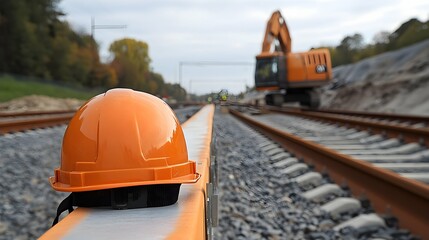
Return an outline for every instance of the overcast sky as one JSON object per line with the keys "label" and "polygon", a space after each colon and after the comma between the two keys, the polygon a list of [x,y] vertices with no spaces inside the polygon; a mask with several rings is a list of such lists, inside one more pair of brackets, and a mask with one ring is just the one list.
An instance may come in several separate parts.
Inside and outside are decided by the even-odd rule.
{"label": "overcast sky", "polygon": [[[179,61],[236,61],[253,63],[256,55],[260,52],[266,23],[274,10],[280,10],[285,18],[292,36],[292,51],[306,51],[312,47],[323,45],[337,45],[344,36],[358,32],[364,36],[366,42],[371,42],[374,34],[382,30],[391,32],[413,16],[425,22],[429,16],[429,1],[425,0],[314,0],[310,1],[300,0],[286,0],[280,1],[266,0],[139,0],[62,0],[60,7],[66,14],[66,18],[76,30],[90,32],[91,17],[95,17],[95,23],[101,25],[112,24],[127,25],[127,29],[113,30],[96,30],[95,38],[100,45],[103,59],[109,58],[108,46],[115,40],[128,37],[147,42],[154,71],[161,73],[167,82],[179,82]],[[199,66],[183,65],[182,70],[182,85],[194,93],[203,93],[220,90],[225,88],[232,92],[237,93],[244,90],[246,85],[253,86],[254,65],[234,66]]]}

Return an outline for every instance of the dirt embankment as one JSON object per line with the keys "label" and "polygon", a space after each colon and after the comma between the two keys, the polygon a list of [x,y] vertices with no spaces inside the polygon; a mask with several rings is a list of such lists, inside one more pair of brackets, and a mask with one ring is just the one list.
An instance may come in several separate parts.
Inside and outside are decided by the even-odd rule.
{"label": "dirt embankment", "polygon": [[336,67],[334,70],[334,79],[332,84],[322,89],[322,107],[341,109],[369,111],[424,115],[429,115],[429,40],[395,51],[389,52],[370,58],[366,59],[354,64]]}
{"label": "dirt embankment", "polygon": [[31,95],[27,96],[11,100],[11,101],[0,103],[0,112],[15,112],[38,111],[45,111],[66,110],[75,110],[79,108],[84,102],[83,100],[72,99],[66,98],[67,99],[49,97],[47,96]]}

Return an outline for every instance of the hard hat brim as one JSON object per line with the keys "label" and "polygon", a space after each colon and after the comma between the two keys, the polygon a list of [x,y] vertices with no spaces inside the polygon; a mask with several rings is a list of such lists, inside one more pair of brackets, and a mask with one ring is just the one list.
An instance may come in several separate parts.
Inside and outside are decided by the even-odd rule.
{"label": "hard hat brim", "polygon": [[114,183],[94,185],[80,186],[73,186],[69,184],[66,184],[56,181],[56,177],[53,176],[49,178],[50,183],[52,188],[58,191],[65,192],[75,192],[92,191],[96,190],[109,189],[125,187],[138,186],[148,185],[167,184],[190,184],[195,183],[202,177],[198,172],[194,174],[190,174],[172,179],[164,180],[142,181],[126,182]]}

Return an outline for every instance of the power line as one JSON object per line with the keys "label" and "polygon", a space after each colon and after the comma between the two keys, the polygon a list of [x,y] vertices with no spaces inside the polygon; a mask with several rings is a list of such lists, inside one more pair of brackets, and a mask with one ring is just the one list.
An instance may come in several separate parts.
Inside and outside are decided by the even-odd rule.
{"label": "power line", "polygon": [[95,34],[95,29],[123,29],[127,28],[127,25],[96,25],[95,23],[95,19],[93,16],[91,19],[91,37],[94,38]]}
{"label": "power line", "polygon": [[178,63],[181,65],[218,65],[227,66],[246,65],[253,66],[256,64],[253,62],[249,62],[231,61],[182,61]]}

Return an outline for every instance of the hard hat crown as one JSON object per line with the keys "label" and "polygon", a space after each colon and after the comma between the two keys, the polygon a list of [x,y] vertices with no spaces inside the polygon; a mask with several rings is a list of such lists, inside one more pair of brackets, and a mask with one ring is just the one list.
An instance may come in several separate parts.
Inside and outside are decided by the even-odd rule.
{"label": "hard hat crown", "polygon": [[61,191],[74,192],[87,191],[134,186],[158,184],[190,183],[195,182],[200,178],[196,170],[195,162],[188,160],[187,147],[182,129],[176,117],[167,104],[157,97],[144,93],[127,89],[113,89],[90,100],[80,108],[70,122],[64,136],[61,160],[61,167],[55,170],[55,176],[50,178],[51,184],[54,189]]}

